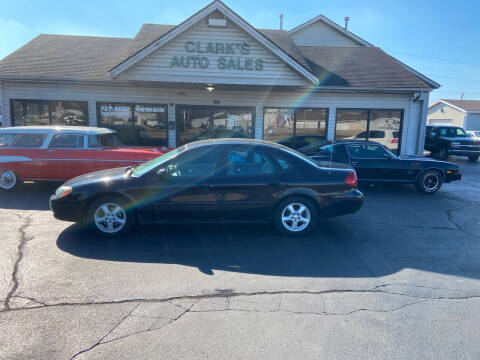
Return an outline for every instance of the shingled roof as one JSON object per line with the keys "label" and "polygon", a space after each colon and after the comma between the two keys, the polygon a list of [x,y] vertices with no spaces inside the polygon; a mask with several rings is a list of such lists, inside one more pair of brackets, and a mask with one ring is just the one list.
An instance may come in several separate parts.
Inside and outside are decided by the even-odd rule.
{"label": "shingled roof", "polygon": [[480,111],[480,100],[465,100],[445,99],[441,99],[442,102],[447,103],[461,109],[465,111]]}
{"label": "shingled roof", "polygon": [[[40,35],[19,49],[0,61],[0,80],[45,80],[60,81],[117,82],[108,75],[109,70],[175,28],[174,25],[144,24],[134,38],[123,38],[53,35]],[[358,47],[296,46],[287,31],[267,29],[258,29],[259,32],[306,69],[320,79],[319,86],[362,88],[374,88],[403,89],[408,88],[431,89],[432,86],[401,63],[376,47]]]}

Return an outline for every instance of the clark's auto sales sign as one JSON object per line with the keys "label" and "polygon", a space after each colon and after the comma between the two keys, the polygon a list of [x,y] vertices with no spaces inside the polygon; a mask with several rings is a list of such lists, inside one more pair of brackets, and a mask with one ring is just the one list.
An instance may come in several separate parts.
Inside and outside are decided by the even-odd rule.
{"label": "clark's auto sales sign", "polygon": [[[192,55],[178,56],[174,56],[171,61],[170,67],[175,68],[198,68],[202,69],[211,68],[215,68],[225,70],[234,70],[259,71],[263,70],[263,59],[250,57],[250,45],[246,42],[208,42],[208,43],[189,41],[185,41],[185,51]],[[207,57],[207,55],[217,55],[212,62],[212,56]]]}

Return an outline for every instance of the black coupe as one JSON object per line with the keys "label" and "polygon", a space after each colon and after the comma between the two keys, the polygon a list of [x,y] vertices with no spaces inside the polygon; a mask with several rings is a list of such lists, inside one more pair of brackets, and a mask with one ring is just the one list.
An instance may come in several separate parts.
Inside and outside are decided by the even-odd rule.
{"label": "black coupe", "polygon": [[356,212],[361,207],[364,195],[356,189],[357,181],[355,171],[348,166],[338,164],[332,168],[326,168],[302,154],[281,145],[264,141],[245,139],[218,139],[189,143],[141,165],[134,167],[124,167],[87,174],[68,181],[51,196],[50,205],[56,218],[68,221],[85,222],[98,232],[108,235],[118,235],[132,229],[139,222],[273,222],[281,232],[293,235],[303,234],[314,228],[317,216],[333,216]]}
{"label": "black coupe", "polygon": [[313,159],[319,161],[336,162],[350,165],[356,170],[359,181],[368,182],[385,182],[408,183],[414,184],[418,191],[431,194],[439,190],[442,184],[461,179],[461,174],[458,166],[453,163],[426,158],[410,157],[398,157],[385,147],[379,143],[367,141],[342,141],[337,143],[327,145],[323,143],[309,146],[299,150]]}

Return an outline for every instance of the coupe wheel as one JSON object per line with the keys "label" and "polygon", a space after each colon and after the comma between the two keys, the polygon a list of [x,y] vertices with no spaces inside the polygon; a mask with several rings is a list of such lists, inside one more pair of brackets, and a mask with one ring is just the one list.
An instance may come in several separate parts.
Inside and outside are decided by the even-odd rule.
{"label": "coupe wheel", "polygon": [[89,213],[89,222],[95,231],[100,234],[110,236],[118,236],[129,232],[134,226],[136,222],[136,217],[134,211],[128,208],[128,202],[120,198],[114,198],[105,197],[96,201],[90,206]]}
{"label": "coupe wheel", "polygon": [[14,189],[17,185],[18,183],[18,179],[16,175],[13,171],[9,170],[4,170],[0,172],[0,189],[5,190],[10,190]]}
{"label": "coupe wheel", "polygon": [[308,233],[310,231],[315,227],[317,214],[313,202],[308,199],[299,197],[294,197],[283,201],[278,205],[274,215],[274,222],[277,229],[284,234],[296,236]]}
{"label": "coupe wheel", "polygon": [[415,186],[418,191],[423,193],[432,194],[438,191],[441,187],[443,183],[443,176],[440,172],[432,170],[433,171],[427,171],[421,175],[417,181],[416,180]]}
{"label": "coupe wheel", "polygon": [[469,155],[468,158],[470,161],[476,161],[478,160],[480,156],[478,155]]}

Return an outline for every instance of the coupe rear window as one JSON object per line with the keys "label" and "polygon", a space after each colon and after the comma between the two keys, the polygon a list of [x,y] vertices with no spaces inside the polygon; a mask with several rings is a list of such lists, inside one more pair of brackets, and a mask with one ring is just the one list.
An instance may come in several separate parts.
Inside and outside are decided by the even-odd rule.
{"label": "coupe rear window", "polygon": [[16,134],[0,134],[0,148],[10,146],[16,136]]}
{"label": "coupe rear window", "polygon": [[40,134],[19,134],[16,139],[12,147],[34,148],[36,148],[41,147],[47,135],[39,133]]}

